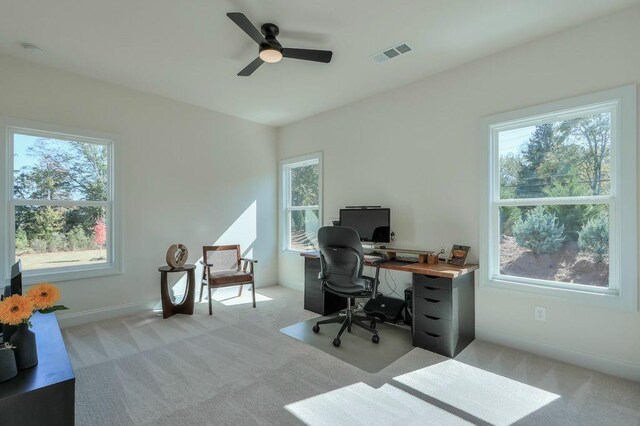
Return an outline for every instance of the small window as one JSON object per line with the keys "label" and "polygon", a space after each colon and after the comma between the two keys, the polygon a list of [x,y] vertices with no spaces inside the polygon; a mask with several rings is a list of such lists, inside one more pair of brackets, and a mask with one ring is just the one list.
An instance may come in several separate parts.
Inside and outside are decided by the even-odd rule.
{"label": "small window", "polygon": [[626,88],[509,114],[506,120],[496,116],[487,121],[489,178],[486,217],[483,224],[487,231],[483,243],[486,253],[486,281],[504,284],[513,288],[528,288],[555,289],[621,297],[623,293],[636,292],[622,284],[627,280],[637,283],[635,267],[630,268],[624,262],[635,262],[636,192],[635,169],[635,125],[625,118],[635,116],[635,90]]}
{"label": "small window", "polygon": [[282,162],[281,167],[281,185],[283,192],[283,199],[284,207],[283,211],[284,245],[283,250],[300,251],[306,251],[317,250],[317,232],[322,223],[321,157],[319,153],[310,156],[300,157]]}
{"label": "small window", "polygon": [[5,258],[8,265],[20,259],[27,281],[72,279],[113,273],[116,266],[115,237],[116,218],[114,213],[113,158],[113,140],[78,131],[64,132],[44,124],[19,122],[7,119],[6,129],[8,168],[5,178],[9,183],[5,199],[8,216],[5,221],[8,241]]}

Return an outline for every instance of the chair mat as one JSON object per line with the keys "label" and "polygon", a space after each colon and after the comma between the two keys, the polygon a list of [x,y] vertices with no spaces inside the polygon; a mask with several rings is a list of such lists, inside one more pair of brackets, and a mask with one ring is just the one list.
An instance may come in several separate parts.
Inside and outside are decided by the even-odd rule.
{"label": "chair mat", "polygon": [[313,325],[318,321],[330,317],[317,317],[280,329],[282,333],[316,348],[360,369],[371,373],[375,373],[392,364],[413,349],[411,332],[408,328],[387,324],[378,324],[377,328],[380,339],[379,344],[374,344],[371,340],[371,333],[354,325],[350,334],[346,330],[341,337],[341,346],[337,348],[333,346],[332,342],[339,330],[341,324],[326,324],[320,326],[320,332],[316,335],[312,330]]}

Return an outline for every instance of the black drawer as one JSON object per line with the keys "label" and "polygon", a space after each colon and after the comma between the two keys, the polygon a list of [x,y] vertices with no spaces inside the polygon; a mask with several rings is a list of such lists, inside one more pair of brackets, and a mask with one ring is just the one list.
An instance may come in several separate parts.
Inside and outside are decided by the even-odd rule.
{"label": "black drawer", "polygon": [[437,335],[438,336],[451,336],[452,326],[452,320],[443,319],[423,314],[421,314],[415,317],[415,329],[418,331],[422,331]]}
{"label": "black drawer", "polygon": [[415,294],[413,299],[414,307],[414,316],[418,317],[425,314],[437,318],[451,320],[452,318],[452,310],[451,295],[448,299],[440,300],[430,298],[426,298],[422,296],[416,297]]}
{"label": "black drawer", "polygon": [[414,346],[420,347],[427,350],[449,357],[453,356],[452,351],[451,337],[421,330],[414,330],[414,337],[413,342]]}
{"label": "black drawer", "polygon": [[414,284],[414,295],[417,297],[422,297],[426,299],[429,299],[441,301],[452,301],[452,290],[435,287],[424,284]]}
{"label": "black drawer", "polygon": [[452,278],[447,278],[424,275],[413,273],[413,282],[414,288],[422,285],[435,288],[452,290],[453,285]]}

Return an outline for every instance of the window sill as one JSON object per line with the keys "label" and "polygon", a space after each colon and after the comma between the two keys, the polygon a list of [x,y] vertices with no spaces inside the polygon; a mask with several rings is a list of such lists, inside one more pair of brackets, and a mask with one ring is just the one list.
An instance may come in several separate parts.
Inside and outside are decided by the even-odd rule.
{"label": "window sill", "polygon": [[588,304],[606,308],[634,311],[638,310],[634,298],[630,297],[624,297],[619,290],[607,289],[600,289],[587,286],[583,289],[577,288],[570,288],[556,287],[516,281],[511,281],[506,277],[499,276],[489,279],[481,280],[480,286],[498,291],[512,293],[536,295]]}
{"label": "window sill", "polygon": [[47,270],[27,271],[23,272],[23,285],[31,285],[43,282],[58,282],[92,278],[104,276],[115,275],[123,273],[121,269],[112,264],[107,264],[101,267],[94,267],[83,269],[78,268],[70,269],[53,270],[51,269]]}

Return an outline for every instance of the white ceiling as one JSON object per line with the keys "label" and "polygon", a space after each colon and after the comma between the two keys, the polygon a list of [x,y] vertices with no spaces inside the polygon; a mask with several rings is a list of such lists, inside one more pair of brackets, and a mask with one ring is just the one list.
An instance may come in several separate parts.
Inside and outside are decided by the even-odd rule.
{"label": "white ceiling", "polygon": [[[278,126],[396,87],[455,66],[640,2],[636,0],[326,0],[318,1],[258,0],[0,0],[0,53],[56,67],[262,123]],[[334,50],[333,60],[329,65],[286,59],[276,64],[265,64],[250,77],[236,77],[237,72],[257,56],[257,45],[225,16],[230,11],[243,12],[258,27],[265,22],[274,22],[281,28],[280,42],[286,47],[302,47]],[[382,64],[375,64],[369,55],[405,41],[414,47],[415,51]],[[32,42],[45,52],[31,55],[19,46],[21,42]]]}

